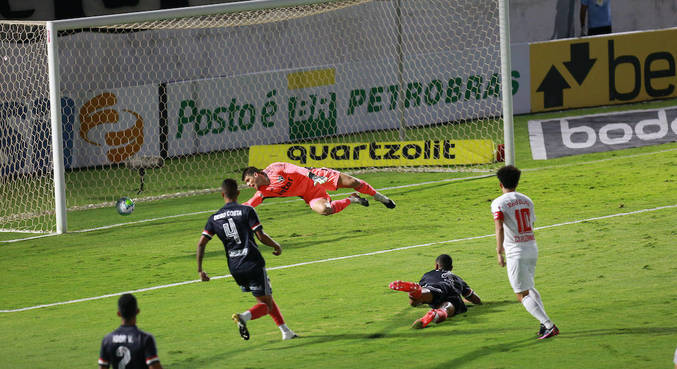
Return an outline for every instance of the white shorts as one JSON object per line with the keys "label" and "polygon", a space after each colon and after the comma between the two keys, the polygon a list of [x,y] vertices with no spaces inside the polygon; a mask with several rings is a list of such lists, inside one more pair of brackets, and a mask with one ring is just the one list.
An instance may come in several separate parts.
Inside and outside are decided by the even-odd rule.
{"label": "white shorts", "polygon": [[531,289],[535,286],[534,281],[535,269],[537,261],[537,258],[507,258],[506,263],[507,272],[509,280],[514,292],[517,293]]}

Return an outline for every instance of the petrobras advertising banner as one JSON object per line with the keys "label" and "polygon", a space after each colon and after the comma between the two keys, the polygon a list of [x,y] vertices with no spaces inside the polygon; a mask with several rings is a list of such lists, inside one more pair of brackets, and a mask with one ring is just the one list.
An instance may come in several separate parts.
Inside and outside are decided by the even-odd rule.
{"label": "petrobras advertising banner", "polygon": [[548,120],[529,121],[528,125],[532,157],[537,160],[543,160],[565,156],[615,150],[667,143],[672,142],[677,142],[677,107],[661,109],[625,112],[609,114],[600,114]]}
{"label": "petrobras advertising banner", "polygon": [[[169,132],[168,156],[172,156],[285,142],[384,129],[397,129],[403,125],[413,127],[480,117],[501,115],[500,92],[500,76],[497,71],[479,63],[473,70],[460,70],[454,67],[454,60],[463,56],[450,52],[426,55],[426,63],[417,64],[415,72],[406,68],[401,81],[398,80],[398,63],[394,60],[383,60],[379,62],[346,64],[303,70],[274,71],[254,74],[171,83],[167,84],[167,101]],[[512,82],[512,94],[518,94],[521,74],[514,70]]]}
{"label": "petrobras advertising banner", "polygon": [[268,145],[253,146],[249,150],[249,165],[261,168],[265,167],[272,162],[289,162],[300,166],[311,167],[351,168],[368,167],[411,166],[429,166],[490,163],[494,157],[494,143],[490,140],[430,140],[428,141],[368,142],[352,143],[328,143],[306,144]]}
{"label": "petrobras advertising banner", "polygon": [[72,135],[72,156],[64,158],[66,162],[70,162],[72,168],[122,163],[129,158],[135,156],[159,156],[159,130],[158,113],[159,109],[157,85],[147,85],[100,91],[80,93],[74,99],[74,109],[70,114],[75,116]]}

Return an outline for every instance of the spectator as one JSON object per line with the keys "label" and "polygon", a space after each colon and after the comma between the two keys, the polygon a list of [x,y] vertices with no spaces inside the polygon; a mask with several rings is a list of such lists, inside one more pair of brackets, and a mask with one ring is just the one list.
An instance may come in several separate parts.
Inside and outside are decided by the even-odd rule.
{"label": "spectator", "polygon": [[594,35],[607,34],[612,33],[612,27],[610,3],[611,0],[581,0],[580,16],[581,28],[581,34],[582,36],[586,35],[586,14],[588,19],[587,26],[587,35],[591,36]]}

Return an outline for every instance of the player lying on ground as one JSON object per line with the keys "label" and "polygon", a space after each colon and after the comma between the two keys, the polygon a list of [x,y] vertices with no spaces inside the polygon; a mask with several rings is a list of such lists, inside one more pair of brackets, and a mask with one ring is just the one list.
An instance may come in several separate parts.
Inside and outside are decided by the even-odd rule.
{"label": "player lying on ground", "polygon": [[202,281],[210,281],[209,277],[202,267],[202,261],[206,245],[212,238],[216,234],[222,242],[225,248],[229,270],[234,279],[244,292],[251,292],[258,303],[251,308],[241,314],[236,313],[232,315],[232,319],[238,326],[241,337],[246,341],[250,337],[246,322],[269,314],[282,333],[282,339],[286,340],[298,337],[292,330],[288,328],[280,311],[272,296],[272,290],[265,266],[265,261],[260,252],[254,239],[254,235],[264,244],[274,248],[273,255],[280,255],[282,251],[281,246],[264,232],[255,210],[249,206],[242,205],[237,203],[237,198],[239,194],[237,183],[234,179],[225,179],[222,184],[221,189],[225,205],[209,218],[198,244],[196,257],[198,266],[198,272]]}
{"label": "player lying on ground", "polygon": [[478,305],[482,304],[481,300],[462,278],[452,273],[452,258],[446,254],[442,254],[435,259],[435,269],[424,274],[419,283],[400,281],[394,281],[388,286],[392,289],[398,291],[409,292],[410,305],[415,307],[426,303],[432,308],[423,317],[418,319],[413,323],[412,328],[423,329],[433,321],[438,324],[449,318],[467,311],[463,298],[472,303]]}
{"label": "player lying on ground", "polygon": [[390,209],[395,208],[395,204],[391,199],[376,191],[366,182],[332,169],[324,168],[308,168],[300,167],[290,163],[279,162],[271,164],[263,170],[253,167],[248,167],[243,171],[242,180],[250,187],[257,189],[253,197],[243,204],[256,207],[267,197],[289,197],[300,196],[316,212],[322,215],[329,215],[340,212],[352,203],[358,203],[364,206],[369,206],[368,201],[355,193],[342,200],[332,201],[326,191],[334,191],[340,188],[352,188],[361,193],[370,195]]}

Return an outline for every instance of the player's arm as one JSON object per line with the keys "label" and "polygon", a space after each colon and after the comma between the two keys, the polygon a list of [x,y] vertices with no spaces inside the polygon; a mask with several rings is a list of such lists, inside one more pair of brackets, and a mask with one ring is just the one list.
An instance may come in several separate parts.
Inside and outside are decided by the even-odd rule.
{"label": "player's arm", "polygon": [[505,267],[505,259],[503,243],[504,241],[504,222],[502,218],[496,218],[496,216],[494,220],[495,224],[496,247],[498,263],[501,267]]}
{"label": "player's arm", "polygon": [[106,336],[102,341],[99,355],[98,364],[98,368],[101,369],[108,369],[110,366],[110,361],[111,359],[110,354],[106,348],[107,348],[106,341]]}
{"label": "player's arm", "polygon": [[243,203],[245,205],[251,206],[252,207],[256,207],[262,203],[264,199],[264,198],[263,194],[259,191],[257,191],[249,200]]}
{"label": "player's arm", "polygon": [[204,256],[205,248],[207,244],[211,239],[203,234],[200,239],[197,245],[196,258],[198,268],[197,270],[201,280],[204,281],[209,281],[210,279],[206,272],[202,268],[202,261]]}
{"label": "player's arm", "polygon": [[482,303],[481,299],[480,298],[475,292],[473,289],[470,294],[468,296],[464,296],[465,299],[470,302],[476,305],[481,305]]}
{"label": "player's arm", "polygon": [[278,243],[267,234],[264,232],[262,228],[260,228],[254,232],[258,240],[262,243],[270,247],[274,248],[273,254],[277,256],[281,254],[282,253],[282,249],[279,243]]}

